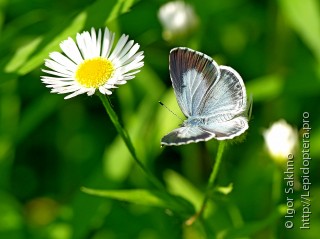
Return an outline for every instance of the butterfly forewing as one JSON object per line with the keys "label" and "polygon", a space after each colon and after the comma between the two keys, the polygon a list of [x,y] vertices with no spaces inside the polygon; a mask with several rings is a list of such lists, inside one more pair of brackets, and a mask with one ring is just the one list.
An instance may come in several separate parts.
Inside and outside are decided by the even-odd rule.
{"label": "butterfly forewing", "polygon": [[188,117],[192,115],[196,115],[198,111],[199,105],[204,94],[215,82],[219,77],[220,72],[216,63],[209,57],[203,54],[204,53],[197,52],[187,48],[174,48],[170,53],[170,72],[172,83],[178,103],[183,113]]}

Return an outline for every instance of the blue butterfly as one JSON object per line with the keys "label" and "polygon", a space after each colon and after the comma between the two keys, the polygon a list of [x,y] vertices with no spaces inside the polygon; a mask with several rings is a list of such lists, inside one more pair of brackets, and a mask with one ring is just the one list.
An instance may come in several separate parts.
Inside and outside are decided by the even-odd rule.
{"label": "blue butterfly", "polygon": [[207,141],[214,138],[218,140],[222,140],[231,139],[244,133],[248,128],[248,110],[251,114],[252,101],[248,105],[245,86],[241,77],[235,70],[227,66],[218,66],[216,62],[211,58],[204,54],[185,47],[179,47],[171,50],[169,59],[170,63],[169,69],[172,83],[177,100],[181,110],[187,118],[180,127],[172,131],[161,139],[161,145],[179,145],[203,141]]}

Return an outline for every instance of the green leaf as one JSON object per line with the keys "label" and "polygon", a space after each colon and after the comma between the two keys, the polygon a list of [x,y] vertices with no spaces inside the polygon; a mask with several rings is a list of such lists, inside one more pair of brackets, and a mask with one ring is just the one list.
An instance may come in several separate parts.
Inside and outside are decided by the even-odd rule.
{"label": "green leaf", "polygon": [[242,238],[246,237],[251,236],[256,233],[267,227],[269,225],[275,222],[281,215],[279,209],[276,209],[268,216],[265,219],[244,224],[242,227],[233,229],[229,229],[219,232],[219,234],[217,238],[231,239],[232,238]]}
{"label": "green leaf", "polygon": [[280,6],[283,13],[286,17],[288,21],[291,26],[300,36],[304,41],[307,46],[311,49],[320,63],[320,46],[319,42],[320,36],[320,21],[319,0],[304,0],[306,1],[298,0],[280,0]]}
{"label": "green leaf", "polygon": [[127,202],[141,205],[158,207],[171,210],[178,213],[183,216],[191,215],[194,211],[193,207],[189,202],[182,198],[168,194],[166,194],[160,191],[154,191],[143,189],[121,190],[101,190],[91,189],[83,187],[82,191],[88,194]]}
{"label": "green leaf", "polygon": [[193,185],[186,179],[174,171],[168,169],[165,173],[164,178],[168,186],[171,193],[175,195],[178,195],[184,198],[185,198],[193,204],[197,211],[201,208],[204,195]]}
{"label": "green leaf", "polygon": [[[48,53],[52,51],[57,50],[60,42],[68,37],[72,34],[79,31],[83,28],[84,23],[86,19],[86,15],[84,14],[79,14],[71,24],[67,27],[59,34],[52,40],[48,43],[47,42],[46,46],[35,55],[29,59],[26,59],[25,63],[18,71],[18,73],[22,75],[26,74],[37,67],[42,63],[44,59],[48,57]],[[38,49],[34,49],[34,53],[36,50]],[[20,50],[19,48],[18,51]]]}
{"label": "green leaf", "polygon": [[36,49],[42,40],[42,38],[40,37],[38,37],[24,46],[17,50],[13,57],[11,59],[6,66],[4,71],[7,73],[10,73],[16,71],[20,66],[24,64],[30,56]]}
{"label": "green leaf", "polygon": [[116,3],[112,10],[106,22],[106,23],[111,21],[118,17],[120,15],[130,10],[130,9],[134,2],[134,0],[118,0],[117,5]]}

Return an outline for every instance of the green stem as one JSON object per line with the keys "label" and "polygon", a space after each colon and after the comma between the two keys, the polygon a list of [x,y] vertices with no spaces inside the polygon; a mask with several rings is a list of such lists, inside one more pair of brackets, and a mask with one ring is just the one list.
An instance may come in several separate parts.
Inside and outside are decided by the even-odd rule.
{"label": "green stem", "polygon": [[211,195],[213,190],[215,181],[221,164],[221,161],[224,150],[226,143],[225,141],[220,141],[219,143],[218,150],[214,166],[210,176],[205,197],[203,201],[201,209],[202,209],[202,212],[206,206],[207,202]]}
{"label": "green stem", "polygon": [[220,141],[219,143],[218,150],[215,163],[209,179],[207,191],[206,197],[209,197],[214,185],[215,180],[217,176],[220,166],[222,157],[226,143],[225,141]]}
{"label": "green stem", "polygon": [[205,209],[208,201],[211,195],[214,188],[214,184],[220,167],[222,157],[226,143],[225,141],[219,141],[218,151],[217,154],[214,166],[210,175],[205,196],[200,209],[199,212],[198,212],[186,221],[187,226],[188,225],[192,225],[197,218],[201,216]]}
{"label": "green stem", "polygon": [[101,100],[113,124],[125,143],[131,155],[135,161],[146,175],[149,180],[158,188],[158,189],[166,191],[163,185],[145,166],[138,158],[135,152],[135,149],[126,130],[122,127],[119,121],[118,117],[116,113],[113,109],[107,97],[99,92],[97,92],[97,94]]}

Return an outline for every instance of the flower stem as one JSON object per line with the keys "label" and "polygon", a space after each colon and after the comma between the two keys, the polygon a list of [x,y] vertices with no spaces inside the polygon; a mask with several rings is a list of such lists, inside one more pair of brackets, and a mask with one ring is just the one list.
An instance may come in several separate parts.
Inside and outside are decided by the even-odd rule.
{"label": "flower stem", "polygon": [[201,216],[205,209],[208,201],[211,195],[214,188],[214,184],[220,167],[222,157],[226,143],[225,141],[219,141],[218,151],[217,154],[214,166],[210,175],[205,196],[200,209],[197,213],[187,220],[186,223],[188,225],[192,225],[197,218]]}
{"label": "flower stem", "polygon": [[217,154],[214,166],[210,176],[209,180],[205,197],[203,204],[205,204],[210,196],[211,193],[213,189],[215,180],[217,176],[220,166],[222,157],[226,143],[225,141],[219,141],[218,151]]}
{"label": "flower stem", "polygon": [[135,149],[126,130],[122,127],[119,121],[118,117],[116,113],[113,109],[107,97],[103,94],[99,92],[97,92],[97,94],[101,100],[113,124],[125,143],[131,155],[135,161],[142,170],[146,175],[149,180],[159,189],[164,191],[165,189],[163,185],[151,172],[148,168],[146,168],[144,164],[140,161],[135,152]]}

